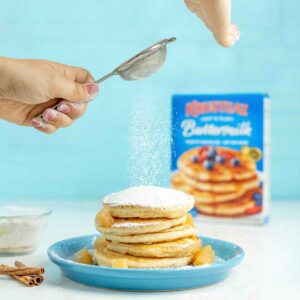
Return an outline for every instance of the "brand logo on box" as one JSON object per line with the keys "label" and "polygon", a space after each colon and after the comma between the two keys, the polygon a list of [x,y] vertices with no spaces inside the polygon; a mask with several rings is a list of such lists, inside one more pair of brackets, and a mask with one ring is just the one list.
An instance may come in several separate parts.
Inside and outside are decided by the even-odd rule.
{"label": "brand logo on box", "polygon": [[223,100],[214,100],[206,102],[200,102],[196,100],[193,100],[193,101],[186,103],[185,109],[185,113],[186,117],[192,116],[193,117],[197,117],[201,115],[215,113],[219,113],[233,115],[235,114],[241,116],[247,117],[248,115],[248,104],[240,102],[235,102]]}

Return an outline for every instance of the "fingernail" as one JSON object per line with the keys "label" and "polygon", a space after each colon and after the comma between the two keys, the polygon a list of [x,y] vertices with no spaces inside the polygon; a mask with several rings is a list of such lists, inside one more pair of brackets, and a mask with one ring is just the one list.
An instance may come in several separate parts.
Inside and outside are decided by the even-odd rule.
{"label": "fingernail", "polygon": [[68,105],[64,103],[60,103],[57,108],[57,110],[63,113],[65,113],[65,114],[70,112],[71,111],[71,107]]}
{"label": "fingernail", "polygon": [[87,86],[88,94],[92,96],[94,96],[98,94],[99,90],[99,88],[97,84],[93,83],[85,85]]}
{"label": "fingernail", "polygon": [[57,112],[53,109],[48,109],[44,111],[43,115],[43,119],[46,121],[53,121],[56,117],[57,116]]}
{"label": "fingernail", "polygon": [[33,118],[31,122],[32,126],[36,128],[40,128],[44,126],[44,121],[43,123],[42,119],[38,118]]}

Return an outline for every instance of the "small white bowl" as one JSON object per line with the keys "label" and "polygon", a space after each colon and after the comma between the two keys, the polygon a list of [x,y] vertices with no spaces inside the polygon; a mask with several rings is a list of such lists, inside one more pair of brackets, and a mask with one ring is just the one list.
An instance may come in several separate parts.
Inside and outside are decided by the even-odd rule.
{"label": "small white bowl", "polygon": [[43,208],[15,206],[0,206],[0,254],[23,254],[32,252],[39,244],[46,225],[48,217],[52,212],[51,210]]}

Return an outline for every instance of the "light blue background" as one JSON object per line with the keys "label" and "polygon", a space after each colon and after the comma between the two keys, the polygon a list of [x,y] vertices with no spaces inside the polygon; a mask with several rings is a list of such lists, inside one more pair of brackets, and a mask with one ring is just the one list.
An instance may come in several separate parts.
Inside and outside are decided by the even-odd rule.
{"label": "light blue background", "polygon": [[[179,93],[269,92],[272,100],[272,198],[300,198],[299,114],[300,110],[300,58],[299,17],[300,1],[290,0],[233,1],[233,21],[241,27],[241,40],[230,50],[219,47],[200,21],[186,9],[182,0],[123,0],[65,1],[12,0],[1,1],[0,18],[0,55],[23,58],[42,58],[85,67],[96,77],[102,76],[129,56],[162,38],[176,36],[179,40],[169,47],[167,63],[161,71],[145,81],[137,82],[124,82],[117,77],[102,84],[100,96],[91,105],[85,116],[69,129],[62,130],[53,136],[43,135],[31,128],[24,128],[1,122],[0,127],[0,198],[4,200],[20,198],[61,198],[75,199],[100,198],[103,194],[120,189],[137,182],[168,184],[169,156],[169,127],[171,94]],[[139,129],[136,125],[146,120],[140,131],[147,136],[147,143],[142,143],[143,139],[137,136]]]}

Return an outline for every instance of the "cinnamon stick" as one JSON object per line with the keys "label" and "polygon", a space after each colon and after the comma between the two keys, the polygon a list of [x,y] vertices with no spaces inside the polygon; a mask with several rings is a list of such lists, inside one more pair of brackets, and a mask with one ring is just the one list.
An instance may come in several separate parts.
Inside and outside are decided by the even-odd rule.
{"label": "cinnamon stick", "polygon": [[41,268],[35,267],[30,267],[26,266],[20,267],[10,267],[5,265],[1,265],[0,268],[0,274],[5,275],[20,275],[18,276],[27,275],[40,275],[44,273],[44,268],[40,267]]}
{"label": "cinnamon stick", "polygon": [[[10,275],[11,277],[24,284],[28,286],[34,286],[35,284],[33,280],[30,276],[22,276],[14,275]],[[1,265],[1,267],[5,268],[9,268],[9,267],[5,265]],[[9,275],[8,273],[7,275]]]}
{"label": "cinnamon stick", "polygon": [[[44,277],[41,275],[29,275],[29,276],[33,281],[35,285],[39,285],[44,281]],[[18,267],[27,267],[26,265],[19,261],[15,261],[15,266]]]}
{"label": "cinnamon stick", "polygon": [[16,261],[15,263],[15,267],[11,267],[6,265],[0,265],[0,275],[7,275],[24,284],[31,287],[37,285],[41,284],[45,278],[41,275],[45,272],[43,267],[33,267],[27,266],[21,262],[20,261]]}
{"label": "cinnamon stick", "polygon": [[31,287],[35,285],[36,285],[34,281],[34,279],[29,276],[23,276],[11,275],[11,277],[24,284]]}
{"label": "cinnamon stick", "polygon": [[30,276],[34,282],[36,284],[34,285],[39,285],[44,281],[44,277],[41,275],[33,275],[31,276]]}

